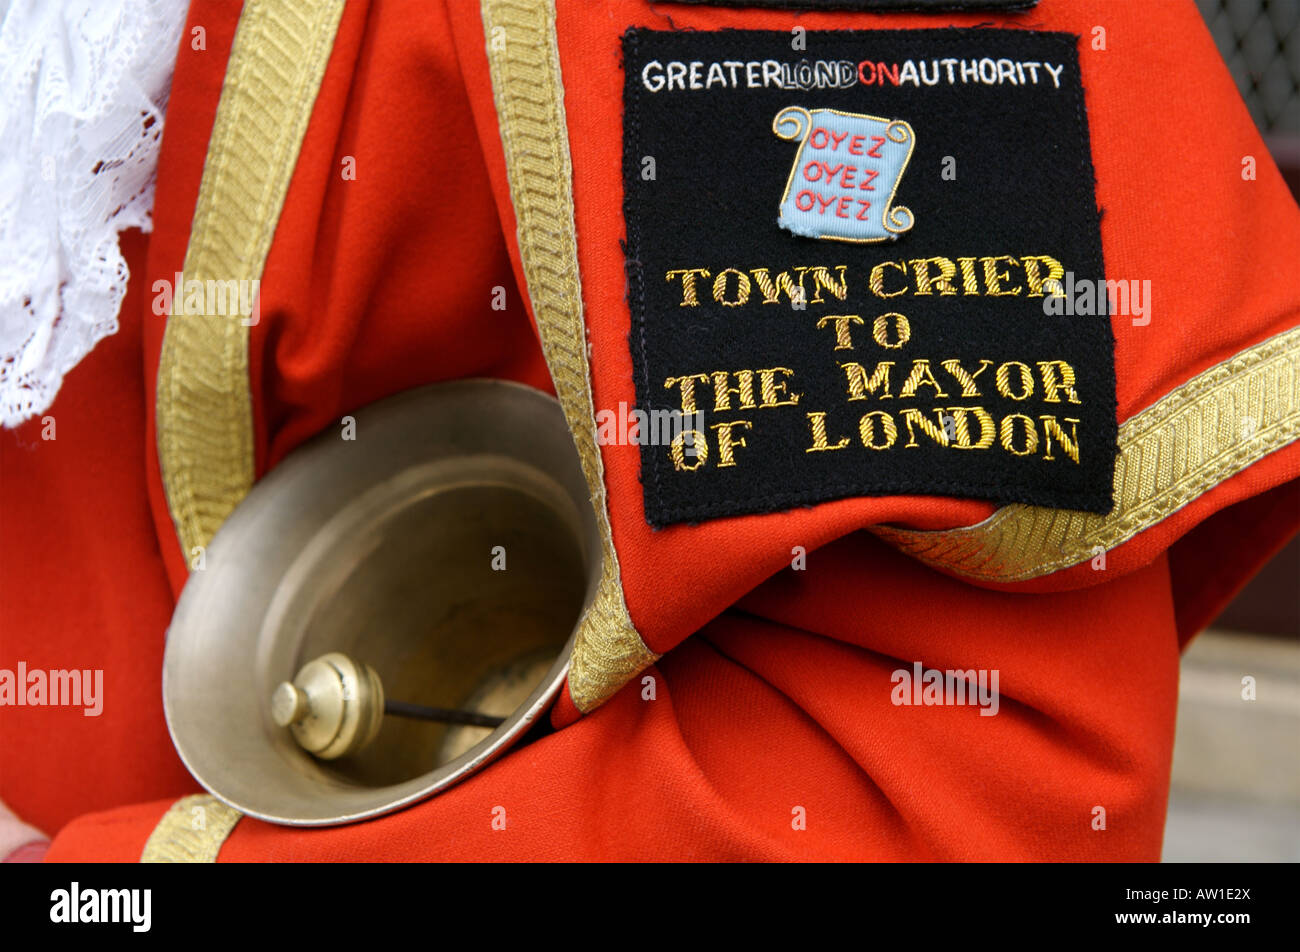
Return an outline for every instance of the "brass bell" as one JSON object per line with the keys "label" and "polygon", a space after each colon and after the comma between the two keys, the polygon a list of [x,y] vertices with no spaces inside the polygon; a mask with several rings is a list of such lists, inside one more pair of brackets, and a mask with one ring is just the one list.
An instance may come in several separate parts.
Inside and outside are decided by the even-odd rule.
{"label": "brass bell", "polygon": [[536,724],[564,683],[575,629],[595,592],[601,569],[601,545],[589,492],[564,416],[552,397],[509,382],[470,380],[419,388],[355,411],[355,440],[342,439],[336,428],[301,446],[258,482],[220,528],[182,592],[169,630],[164,663],[164,709],[176,748],[191,773],[214,795],[245,813],[273,822],[301,825],[344,823],[392,811],[434,794],[498,757]]}

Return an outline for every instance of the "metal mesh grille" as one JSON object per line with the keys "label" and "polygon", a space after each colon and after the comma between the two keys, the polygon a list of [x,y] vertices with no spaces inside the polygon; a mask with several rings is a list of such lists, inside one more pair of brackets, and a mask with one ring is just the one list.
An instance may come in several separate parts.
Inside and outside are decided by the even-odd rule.
{"label": "metal mesh grille", "polygon": [[1300,133],[1300,2],[1290,0],[1197,0],[1197,4],[1220,50],[1257,125],[1263,132]]}

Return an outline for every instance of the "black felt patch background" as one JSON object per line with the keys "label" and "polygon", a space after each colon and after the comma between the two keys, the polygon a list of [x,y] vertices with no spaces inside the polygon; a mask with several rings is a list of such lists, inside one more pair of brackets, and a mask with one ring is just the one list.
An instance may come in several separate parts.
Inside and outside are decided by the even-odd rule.
{"label": "black felt patch background", "polygon": [[[699,402],[707,425],[741,418],[751,421],[733,467],[718,468],[714,431],[706,431],[713,454],[694,473],[675,470],[666,446],[641,447],[646,519],[654,526],[789,508],[854,495],[933,494],[1104,512],[1111,510],[1116,431],[1113,338],[1107,316],[1045,316],[1041,298],[909,295],[882,300],[868,290],[868,274],[877,262],[937,256],[1051,255],[1079,280],[1105,276],[1076,37],[1067,34],[991,29],[808,32],[806,51],[791,52],[789,33],[778,31],[673,32],[636,29],[625,34],[625,207],[632,350],[639,407],[652,411],[680,408],[680,390],[664,388],[666,378],[712,371],[788,367],[799,405],[714,414],[711,387],[701,385]],[[905,120],[915,129],[916,145],[894,200],[914,212],[915,227],[893,242],[854,244],[795,236],[777,225],[778,206],[799,145],[772,134],[772,118],[786,106],[832,109]],[[720,88],[647,92],[640,76],[646,63],[822,59],[895,63],[948,58],[1050,62],[1064,67],[1057,90],[1039,69],[1039,85],[857,85],[841,89]],[[1042,453],[1016,457],[998,446],[976,451],[940,447],[924,436],[910,449],[899,409],[982,405],[996,421],[1011,413],[1079,418],[1080,463]],[[666,271],[685,268],[783,269],[847,264],[848,297],[798,309],[762,302],[756,286],[745,306],[725,307],[712,300],[711,280],[699,282],[699,307],[682,307],[682,281],[665,281]],[[993,388],[995,368],[1004,361],[1066,360],[1075,370],[1081,406],[1006,399]],[[893,399],[846,403],[844,360],[872,369],[881,360],[894,360]],[[857,419],[872,409],[893,413],[900,433],[892,449],[872,452],[858,441]],[[916,358],[928,359],[949,398],[900,400],[898,390]],[[870,341],[871,319],[886,312],[906,314],[913,337],[903,349],[885,350]],[[865,320],[852,351],[835,351],[833,333],[815,328],[819,316],[856,313]],[[950,358],[973,370],[983,358],[995,363],[978,381],[981,398],[962,398],[956,382],[939,367]],[[808,412],[826,411],[830,441],[851,437],[845,449],[812,453]],[[940,178],[945,156],[956,159],[956,180]],[[653,181],[641,178],[646,156],[656,162]]]}

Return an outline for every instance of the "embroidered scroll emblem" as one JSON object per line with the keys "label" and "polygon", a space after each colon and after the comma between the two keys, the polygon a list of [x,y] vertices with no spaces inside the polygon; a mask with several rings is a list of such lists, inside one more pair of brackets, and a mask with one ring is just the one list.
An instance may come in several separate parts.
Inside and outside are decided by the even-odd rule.
{"label": "embroidered scroll emblem", "polygon": [[808,110],[794,105],[782,109],[773,120],[772,131],[781,139],[800,142],[782,200],[777,224],[794,234],[814,238],[862,243],[892,240],[913,227],[914,219],[909,208],[891,203],[913,150],[916,136],[908,122],[828,109]]}

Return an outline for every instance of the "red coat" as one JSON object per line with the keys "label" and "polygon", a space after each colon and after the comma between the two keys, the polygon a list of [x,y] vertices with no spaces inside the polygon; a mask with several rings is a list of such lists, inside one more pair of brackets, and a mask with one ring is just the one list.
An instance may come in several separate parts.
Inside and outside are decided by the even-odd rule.
{"label": "red coat", "polygon": [[[242,818],[221,847],[220,859],[1157,859],[1160,854],[1174,730],[1179,651],[1300,524],[1295,404],[1267,453],[1207,484],[1109,551],[1105,572],[1080,564],[1016,582],[934,569],[863,528],[886,525],[937,531],[979,523],[997,509],[984,501],[934,496],[861,496],[773,514],[731,517],[654,531],[645,520],[636,447],[601,447],[608,512],[628,617],[656,662],[657,699],[642,701],[639,679],[583,716],[567,691],[552,715],[562,728],[432,799],[381,820],[308,832]],[[505,377],[553,391],[531,313],[479,4],[349,4],[343,12],[261,276],[261,318],[247,338],[255,473],[264,474],[304,440],[364,404],[423,383],[469,376]],[[152,283],[182,270],[238,12],[228,3],[195,0],[189,24],[206,28],[206,50],[193,50],[187,26],[169,103],[151,235],[122,238],[132,277],[118,331],[69,375],[54,408],[58,440],[41,441],[39,420],[0,435],[2,666],[104,668],[105,713],[16,707],[0,718],[0,799],[55,838],[48,858],[134,860],[171,802],[199,789],[175,756],[162,715],[159,681],[165,629],[187,571],[160,472],[155,426],[159,359],[166,320],[151,308]],[[1160,313],[1150,327],[1114,319],[1118,422],[1122,423],[1216,366],[1298,325],[1300,217],[1192,4],[1125,5],[1049,0],[1020,14],[813,14],[671,6],[674,28],[869,29],[983,24],[1078,33],[1107,273],[1151,278]],[[667,8],[629,0],[560,0],[556,23],[594,406],[635,405],[623,254],[620,36],[629,25],[667,28]],[[1003,702],[997,718],[959,707],[918,714],[890,701],[891,673],[918,660],[938,668],[998,668]],[[1281,351],[1294,400],[1297,348]],[[1094,24],[1107,26],[1108,50],[1089,49]],[[495,286],[507,288],[507,311],[487,311]],[[792,546],[808,549],[807,570],[789,570]],[[1257,158],[1257,178],[1242,179],[1243,156]],[[507,829],[493,829],[493,807],[506,806]],[[1104,833],[1091,824],[1099,804],[1109,817]],[[339,175],[345,158],[355,158],[355,180]]]}

